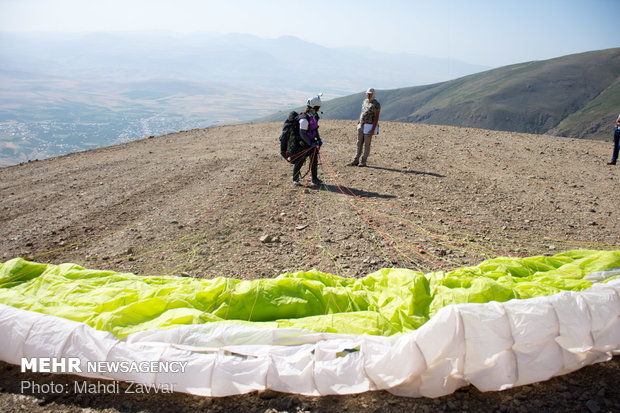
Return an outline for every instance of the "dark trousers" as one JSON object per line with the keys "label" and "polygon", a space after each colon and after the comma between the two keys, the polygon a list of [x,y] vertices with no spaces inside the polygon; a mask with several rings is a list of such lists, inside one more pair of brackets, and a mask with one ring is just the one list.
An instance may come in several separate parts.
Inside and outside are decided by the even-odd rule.
{"label": "dark trousers", "polygon": [[293,181],[299,181],[300,177],[300,172],[302,167],[305,162],[306,158],[310,158],[310,169],[313,181],[314,180],[318,179],[318,162],[319,152],[318,147],[314,147],[310,149],[302,155],[295,161],[293,169]]}
{"label": "dark trousers", "polygon": [[620,141],[620,127],[616,127],[614,133],[614,145],[612,157],[611,161],[612,163],[617,162],[618,157],[619,153]]}

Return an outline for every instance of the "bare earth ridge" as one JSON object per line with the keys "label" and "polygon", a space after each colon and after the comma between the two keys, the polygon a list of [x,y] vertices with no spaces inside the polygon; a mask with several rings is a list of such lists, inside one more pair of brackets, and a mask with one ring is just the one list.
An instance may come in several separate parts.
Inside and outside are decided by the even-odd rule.
{"label": "bare earth ridge", "polygon": [[[291,166],[279,156],[280,123],[234,125],[182,132],[0,169],[0,262],[17,257],[52,263],[72,262],[91,268],[133,272],[140,275],[168,274],[210,278],[219,276],[253,279],[313,268],[346,277],[362,277],[383,267],[406,267],[423,272],[453,269],[499,256],[551,255],[569,249],[620,249],[619,191],[620,167],[607,166],[612,146],[607,142],[421,124],[381,123],[381,135],[375,137],[368,168],[345,167],[354,154],[356,134],[354,121],[321,121],[322,155],[319,173],[325,184],[313,187],[306,175],[303,188],[291,185]],[[20,374],[19,367],[0,362],[0,411],[66,412],[165,411],[261,412],[402,411],[620,411],[620,358],[615,359],[543,382],[499,392],[482,393],[471,386],[439,399],[408,399],[381,391],[347,396],[312,397],[266,392],[212,399],[181,394],[49,394],[20,392],[21,381],[65,383],[85,380],[72,375]]]}

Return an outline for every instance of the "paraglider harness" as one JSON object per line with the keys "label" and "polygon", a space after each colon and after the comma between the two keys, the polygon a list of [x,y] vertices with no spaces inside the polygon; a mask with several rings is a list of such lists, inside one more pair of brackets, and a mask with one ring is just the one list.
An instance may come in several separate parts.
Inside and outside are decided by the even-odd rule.
{"label": "paraglider harness", "polygon": [[302,117],[304,117],[309,120],[310,115],[306,113],[298,113],[295,111],[291,111],[284,122],[280,138],[280,152],[283,158],[290,163],[295,163],[299,157],[304,156],[303,152],[309,152],[309,149],[314,146],[321,146],[322,143],[318,135],[315,139],[312,146],[310,146],[301,138],[299,130],[299,122]]}

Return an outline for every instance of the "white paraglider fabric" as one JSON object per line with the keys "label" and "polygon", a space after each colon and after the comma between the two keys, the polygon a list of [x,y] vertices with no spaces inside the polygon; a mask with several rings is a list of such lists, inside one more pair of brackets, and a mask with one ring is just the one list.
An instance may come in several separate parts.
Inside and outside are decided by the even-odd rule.
{"label": "white paraglider fabric", "polygon": [[444,307],[429,321],[413,332],[387,337],[379,336],[318,333],[307,330],[286,328],[265,328],[229,323],[211,323],[137,332],[121,340],[110,333],[96,330],[82,323],[0,304],[0,359],[20,366],[22,360],[42,357],[79,358],[82,368],[89,362],[123,362],[132,363],[155,362],[176,363],[184,369],[176,372],[136,371],[83,371],[77,374],[92,378],[129,381],[156,386],[166,385],[176,391],[206,396],[226,396],[267,389],[283,392],[310,395],[350,394],[374,390],[386,390],[398,395],[413,397],[440,397],[470,383],[482,391],[500,390],[544,380],[571,372],[587,365],[608,360],[620,351],[620,279],[594,285],[583,292],[563,292],[552,296],[481,304],[457,304]]}

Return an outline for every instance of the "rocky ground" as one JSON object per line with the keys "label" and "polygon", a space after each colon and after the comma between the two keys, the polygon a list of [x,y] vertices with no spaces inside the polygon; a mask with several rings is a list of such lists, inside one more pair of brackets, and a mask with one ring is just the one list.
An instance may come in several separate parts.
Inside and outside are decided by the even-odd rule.
{"label": "rocky ground", "polygon": [[[19,256],[42,262],[74,262],[86,267],[134,272],[141,275],[168,274],[209,278],[219,276],[252,279],[313,268],[347,277],[361,277],[383,267],[406,267],[425,272],[452,269],[502,255],[518,256],[547,255],[578,248],[620,249],[620,222],[618,218],[620,167],[606,166],[611,153],[611,143],[505,132],[414,124],[383,123],[367,168],[346,167],[355,150],[355,123],[350,121],[322,121],[321,186],[312,186],[306,175],[303,188],[291,185],[291,167],[279,155],[279,123],[237,125],[182,132],[0,169],[0,262]],[[77,377],[39,374],[21,374],[16,366],[0,364],[0,411],[139,411],[288,412],[375,411],[620,411],[620,359],[616,358],[549,381],[498,392],[481,393],[471,386],[439,399],[408,399],[381,392],[347,396],[315,398],[267,392],[213,399],[180,394],[53,395],[20,391],[21,382],[72,383]]]}

